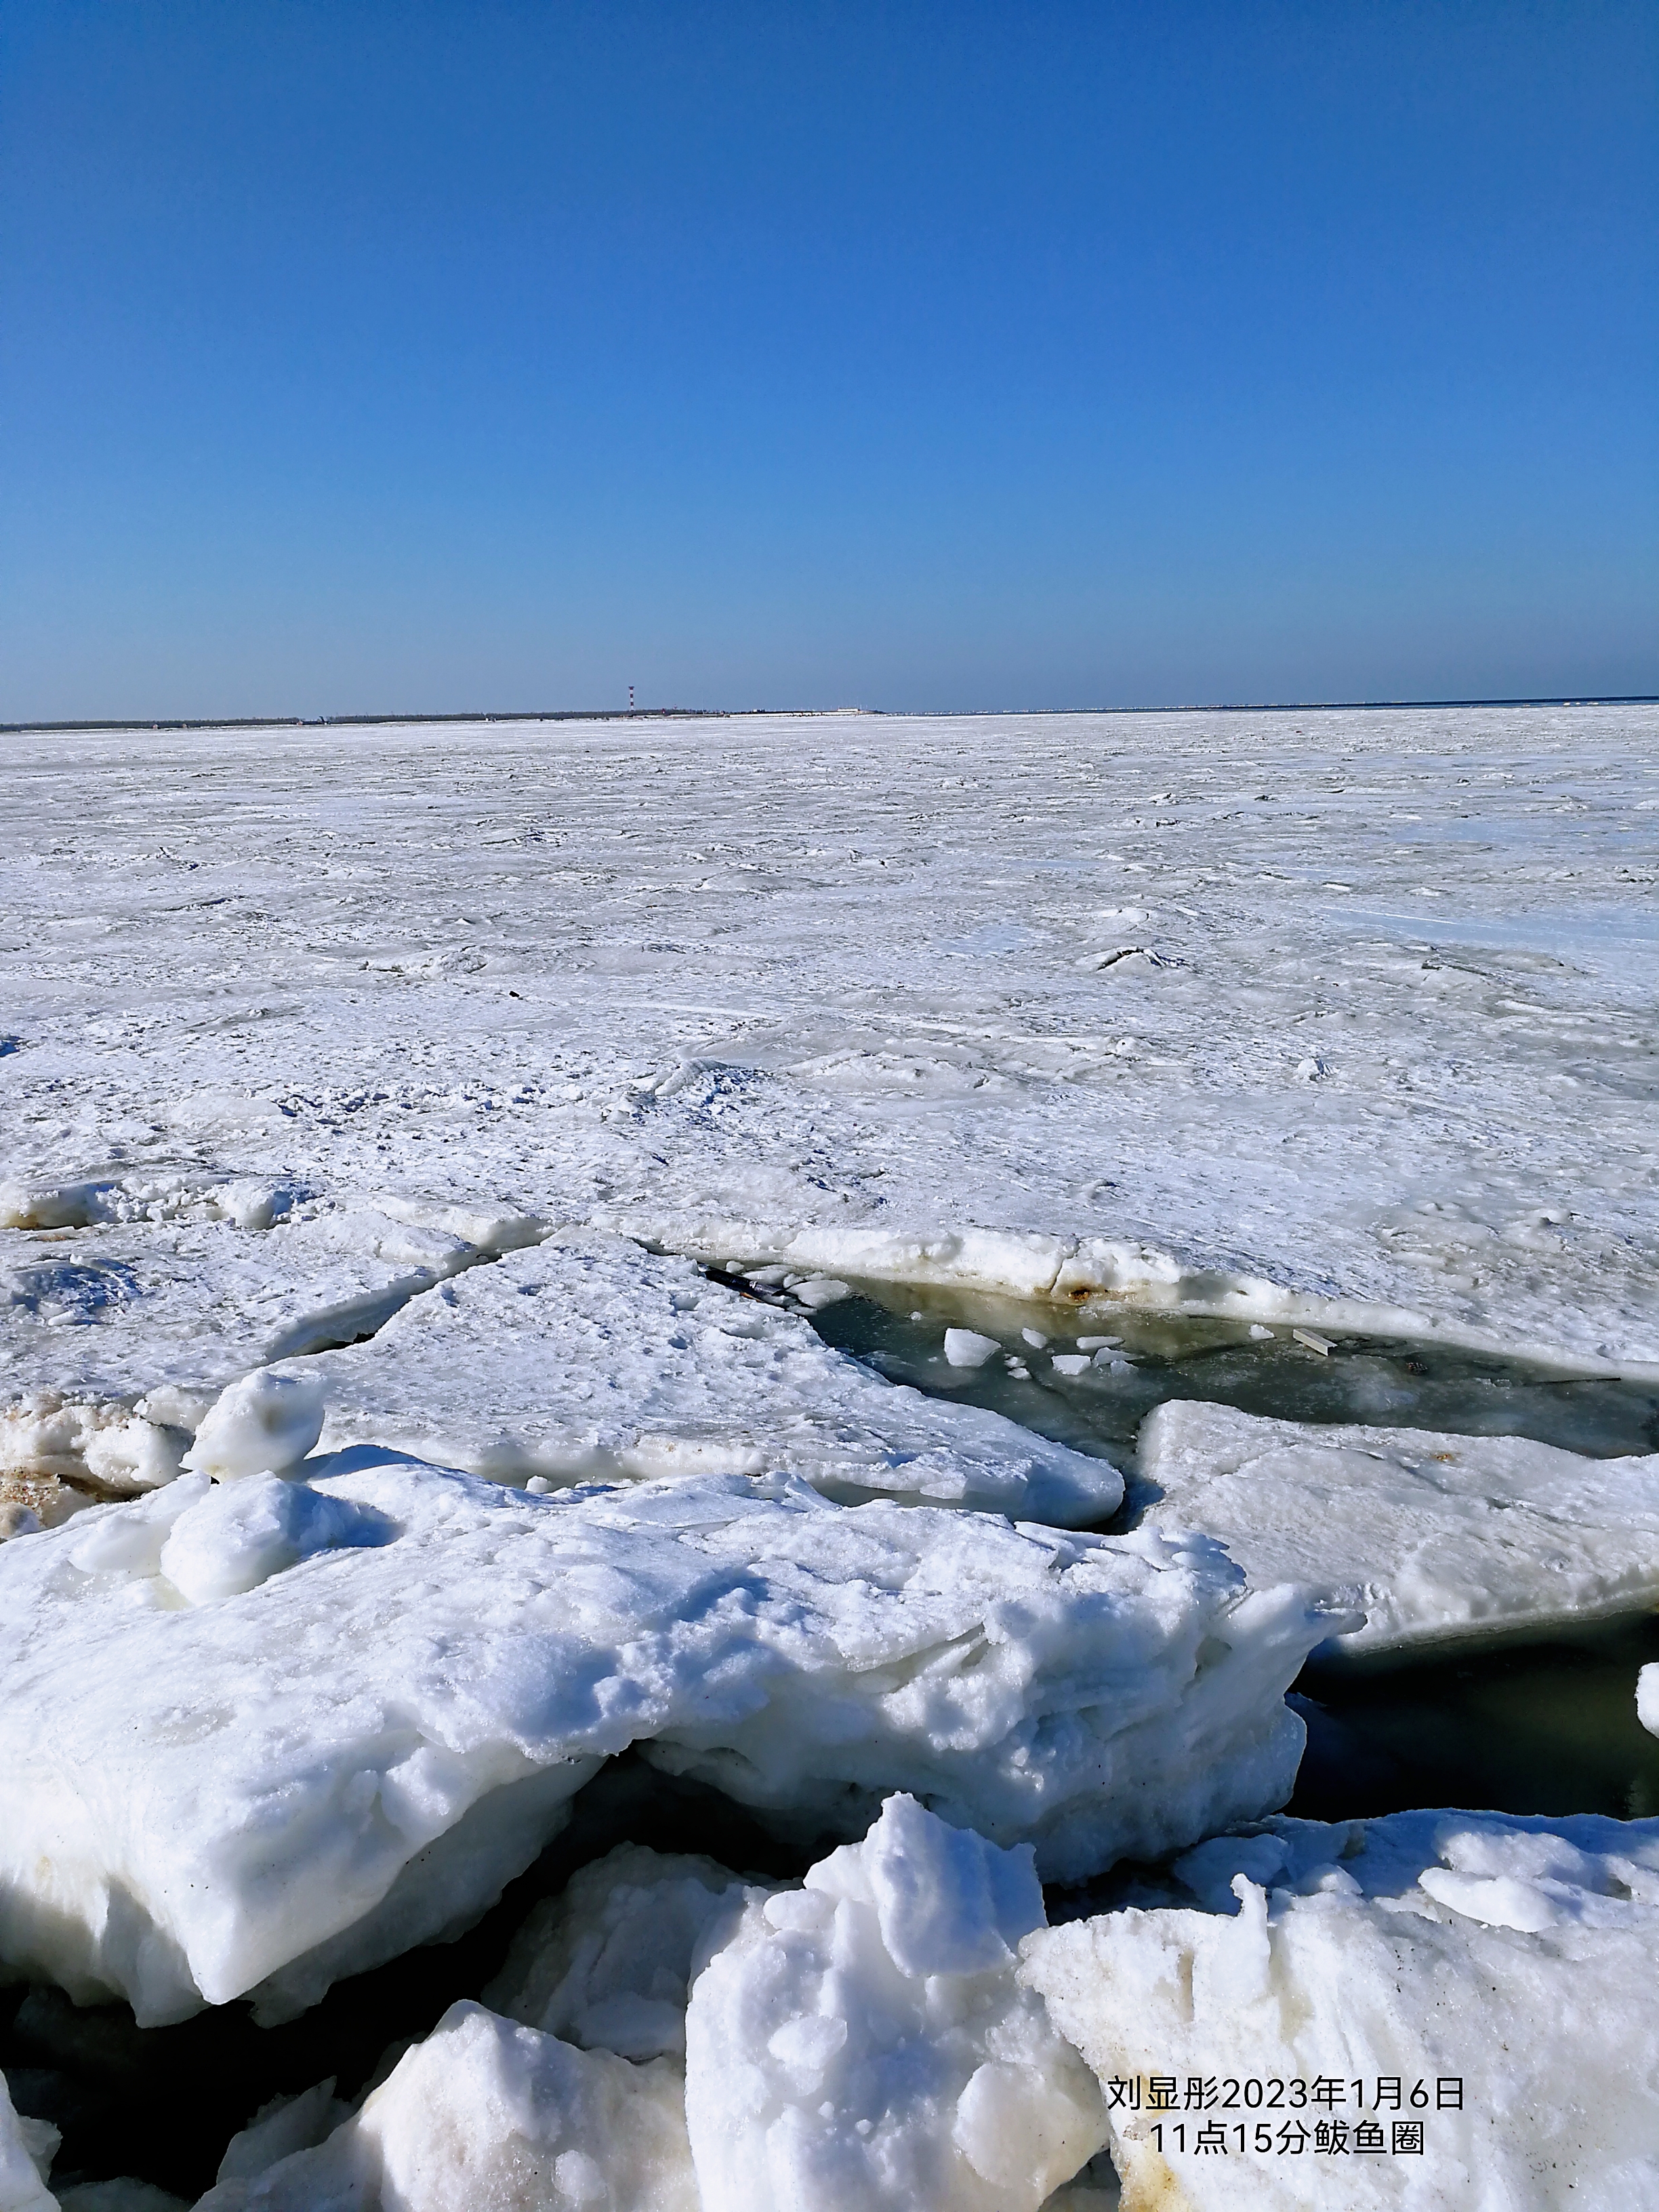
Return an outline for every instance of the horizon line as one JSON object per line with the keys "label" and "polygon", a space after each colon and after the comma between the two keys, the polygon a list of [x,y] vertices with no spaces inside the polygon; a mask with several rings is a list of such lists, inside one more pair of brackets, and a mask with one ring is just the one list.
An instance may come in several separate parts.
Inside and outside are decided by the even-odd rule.
{"label": "horizon line", "polygon": [[1369,711],[1482,708],[1659,704],[1659,694],[1599,695],[1585,694],[1536,696],[1187,702],[1183,704],[1031,708],[898,709],[867,706],[750,708],[681,706],[321,714],[41,720],[0,723],[0,734],[190,731],[222,729],[346,727],[746,718],[766,715],[819,719],[841,714],[896,719],[952,719],[1054,715],[1100,716],[1166,714]]}

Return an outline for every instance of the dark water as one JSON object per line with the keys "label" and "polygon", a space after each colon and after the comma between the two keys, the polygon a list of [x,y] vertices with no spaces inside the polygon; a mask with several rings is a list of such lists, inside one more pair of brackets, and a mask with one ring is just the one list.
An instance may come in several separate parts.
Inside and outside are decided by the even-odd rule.
{"label": "dark water", "polygon": [[[1176,1397],[1227,1404],[1249,1413],[1304,1421],[1418,1427],[1461,1434],[1523,1436],[1596,1457],[1659,1451],[1659,1386],[1619,1380],[1561,1377],[1540,1367],[1419,1343],[1325,1332],[1328,1354],[1298,1342],[1287,1327],[1253,1339],[1246,1324],[1128,1310],[1099,1300],[1076,1310],[957,1293],[860,1283],[856,1294],[810,1316],[822,1337],[899,1383],[986,1407],[1043,1436],[1116,1462],[1130,1478],[1126,1505],[1109,1527],[1132,1526],[1138,1512],[1133,1445],[1140,1423],[1155,1406]],[[1289,1811],[1328,1820],[1439,1805],[1528,1814],[1601,1813],[1625,1818],[1659,1815],[1659,1742],[1639,1726],[1633,1698],[1638,1668],[1659,1658],[1659,1618],[1646,1615],[1547,1639],[1455,1647],[1426,1657],[1309,1665],[1292,1693],[1310,1727],[1309,1746]],[[1128,1368],[1091,1367],[1076,1377],[1054,1371],[1051,1354],[1073,1352],[1078,1337],[1116,1337]],[[999,1340],[1004,1352],[978,1370],[951,1369],[941,1349],[946,1327],[969,1327]],[[1028,1328],[1051,1337],[1046,1351],[1024,1340]],[[760,1292],[787,1304],[785,1290]]]}
{"label": "dark water", "polygon": [[[893,1381],[994,1409],[1039,1434],[1131,1468],[1139,1425],[1158,1404],[1176,1398],[1227,1404],[1249,1413],[1305,1421],[1411,1426],[1474,1435],[1520,1435],[1597,1457],[1659,1451],[1659,1383],[1561,1376],[1544,1368],[1420,1341],[1396,1341],[1324,1330],[1328,1355],[1298,1342],[1286,1326],[1253,1340],[1248,1324],[1129,1310],[1103,1299],[1073,1308],[881,1284],[859,1284],[856,1293],[809,1316],[824,1340],[873,1366]],[[1117,1338],[1129,1369],[1094,1366],[1076,1377],[1054,1371],[1051,1355],[1074,1352],[1078,1336]],[[968,1327],[998,1340],[1005,1350],[977,1370],[950,1367],[941,1349],[946,1327]],[[1023,1329],[1049,1335],[1046,1351],[1026,1343]],[[787,1291],[760,1292],[787,1304]]]}
{"label": "dark water", "polygon": [[1659,1816],[1659,1743],[1637,1719],[1633,1694],[1640,1667],[1659,1661],[1659,1618],[1648,1616],[1583,1629],[1572,1636],[1383,1664],[1306,1667],[1292,1696],[1309,1725],[1309,1742],[1289,1812],[1318,1820],[1357,1817],[1413,1808],[1451,1806],[1521,1814],[1598,1813],[1628,1819]]}

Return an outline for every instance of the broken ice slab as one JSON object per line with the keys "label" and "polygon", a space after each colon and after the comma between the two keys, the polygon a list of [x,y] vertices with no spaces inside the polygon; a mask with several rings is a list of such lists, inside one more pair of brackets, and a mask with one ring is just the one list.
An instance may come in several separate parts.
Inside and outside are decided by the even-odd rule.
{"label": "broken ice slab", "polygon": [[447,2211],[473,2203],[541,2212],[606,2205],[638,2212],[715,2205],[724,2212],[1034,2212],[1106,2142],[1103,2102],[1091,2072],[1051,2026],[1042,2000],[1016,1980],[1016,1946],[1044,1917],[1030,1848],[1003,1850],[894,1795],[860,1843],[834,1850],[795,1886],[750,1886],[718,1863],[625,1847],[586,1869],[527,1923],[483,2004],[457,2004],[369,2097],[360,2117],[333,2124],[327,2081],[246,2131],[233,2142],[202,2212],[307,2212],[340,2201]]}
{"label": "broken ice slab", "polygon": [[1141,1476],[1162,1497],[1146,1511],[1146,1526],[1208,1530],[1256,1582],[1302,1581],[1334,1602],[1363,1608],[1366,1623],[1335,1639],[1345,1652],[1395,1651],[1455,1639],[1558,1628],[1652,1607],[1659,1600],[1659,1455],[1597,1460],[1516,1437],[1474,1437],[1393,1427],[1305,1425],[1253,1416],[1226,1407],[1175,1401],[1156,1409],[1141,1430]]}
{"label": "broken ice slab", "polygon": [[584,2051],[463,2001],[449,2008],[429,2036],[410,2050],[356,2115],[315,2147],[300,2148],[255,2176],[227,2175],[200,2202],[197,2212],[319,2212],[321,2207],[399,2207],[402,2212],[463,2212],[463,2208],[488,2207],[497,2212],[701,2212],[687,2141],[682,2076],[678,2061],[660,2058],[636,2065],[605,2050]]}
{"label": "broken ice slab", "polygon": [[106,1493],[131,1494],[173,1479],[194,1431],[222,1389],[263,1363],[370,1333],[407,1300],[485,1256],[453,1223],[507,1237],[526,1232],[524,1217],[478,1218],[434,1206],[429,1220],[408,1218],[410,1209],[308,1200],[269,1223],[237,1218],[94,1216],[82,1225],[46,1231],[0,1228],[0,1304],[6,1314],[6,1371],[0,1394],[0,1472],[59,1480]]}
{"label": "broken ice slab", "polygon": [[1282,1692],[1333,1622],[1294,1589],[1255,1593],[1206,1539],[1095,1538],[927,1508],[834,1506],[802,1485],[708,1477],[535,1498],[458,1474],[367,1455],[311,1485],[381,1540],[317,1549],[239,1592],[191,1606],[163,1575],[163,1547],[193,1500],[186,1482],[0,1549],[0,1763],[9,1796],[0,1840],[0,1960],[60,1983],[79,2002],[121,1994],[147,2025],[250,1993],[268,2021],[304,2010],[336,1979],[469,1925],[563,1824],[570,1798],[606,1757],[637,1742],[658,1766],[708,1783],[800,1841],[860,1832],[882,1796],[899,1786],[1000,1844],[1032,1840],[1044,1875],[1076,1880],[1122,1856],[1153,1856],[1285,1801],[1304,1736]]}
{"label": "broken ice slab", "polygon": [[58,2130],[46,2123],[19,2115],[14,2107],[4,2076],[0,2075],[0,2212],[56,2212],[56,2202],[46,2186],[46,2176],[59,2140]]}
{"label": "broken ice slab", "polygon": [[1194,2212],[1310,2212],[1481,2203],[1522,2212],[1659,2203],[1659,2008],[1653,2003],[1652,1956],[1659,1935],[1659,1822],[1431,1811],[1333,1825],[1279,1819],[1205,1843],[1176,1863],[1169,1908],[1122,1910],[1033,1934],[1022,1946],[1021,1978],[1045,1996],[1056,2026],[1081,2050],[1104,2087],[1126,2205],[1182,2204]]}
{"label": "broken ice slab", "polygon": [[686,2024],[686,2115],[702,2203],[726,2212],[1036,2212],[1054,2188],[1075,2176],[1107,2139],[1102,2097],[1088,2069],[1052,2027],[1042,1999],[1015,1979],[1016,1946],[1043,1921],[1043,1902],[1029,1850],[1003,1850],[930,1814],[909,1796],[894,1795],[863,1841],[841,1848],[808,1871],[803,1888],[749,1896],[693,1984]]}
{"label": "broken ice slab", "polygon": [[481,1997],[492,2011],[585,2048],[603,2047],[636,2062],[667,2055],[684,2060],[689,1987],[714,1929],[737,1917],[748,1898],[763,1899],[777,1887],[773,1882],[752,1883],[703,1855],[667,1854],[626,1843],[576,1873],[562,1893],[535,1907],[513,1939],[507,1958]]}
{"label": "broken ice slab", "polygon": [[804,1319],[710,1281],[689,1260],[654,1255],[618,1236],[569,1234],[469,1273],[405,1306],[371,1341],[289,1364],[283,1372],[314,1380],[328,1393],[324,1449],[372,1443],[507,1482],[635,1479],[679,1473],[795,1474],[842,1503],[878,1495],[994,1510],[1070,1527],[1100,1522],[1121,1502],[1122,1477],[1109,1463],[1038,1437],[993,1412],[933,1401],[892,1385],[825,1346]]}

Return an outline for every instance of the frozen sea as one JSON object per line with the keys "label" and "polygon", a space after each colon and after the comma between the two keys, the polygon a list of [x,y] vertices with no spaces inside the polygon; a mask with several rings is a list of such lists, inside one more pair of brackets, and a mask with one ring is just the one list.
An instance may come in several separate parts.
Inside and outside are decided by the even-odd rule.
{"label": "frozen sea", "polygon": [[[1635,1690],[1659,1595],[1659,708],[1637,706],[918,718],[854,714],[14,734],[0,775],[5,994],[0,1044],[0,2212],[346,2208],[1032,2212],[1139,2206],[1471,2203],[1659,2206],[1650,1988],[1659,1747]],[[1111,2084],[1220,2068],[1245,2033],[1287,2075],[1360,2048],[1373,2075],[1419,2064],[1509,2116],[1502,2157],[1461,2117],[1334,2196],[1314,2154],[1166,2158]],[[1492,2039],[1595,1985],[1626,2009],[1585,2039],[1595,2113],[1553,2123],[1542,2046],[1506,2067]],[[1425,1811],[1401,1764],[1453,1708],[1433,1784],[1460,1774],[1459,1725],[1519,1747],[1462,1768],[1502,1802]],[[1461,1666],[1553,1682],[1548,1778],[1534,1691],[1462,1704],[1432,1668],[1455,1643]],[[1392,2003],[1466,1984],[1472,2041]],[[1393,1722],[1374,1673],[1377,1654],[1412,1663]],[[1580,1631],[1577,1693],[1539,1652]]]}
{"label": "frozen sea", "polygon": [[1042,1292],[1061,1275],[1212,1302],[1261,1285],[1299,1304],[1593,1362],[1659,1364],[1653,1125],[1659,949],[1659,708],[1549,708],[947,719],[828,717],[13,737],[5,775],[7,1171],[24,1187],[138,1174],[270,1177],[337,1198],[386,1191],[593,1224],[708,1256],[785,1256]]}

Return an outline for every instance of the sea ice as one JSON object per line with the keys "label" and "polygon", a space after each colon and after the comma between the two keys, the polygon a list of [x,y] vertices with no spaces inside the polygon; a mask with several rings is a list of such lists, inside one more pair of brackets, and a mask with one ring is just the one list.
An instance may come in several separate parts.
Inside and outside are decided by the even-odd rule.
{"label": "sea ice", "polygon": [[56,1228],[0,1228],[0,1310],[6,1320],[5,1382],[0,1387],[0,1474],[51,1479],[105,1494],[131,1494],[173,1479],[198,1425],[223,1389],[265,1362],[371,1331],[410,1298],[487,1255],[454,1225],[518,1242],[538,1226],[520,1215],[470,1216],[451,1206],[348,1204],[300,1195],[272,1219],[255,1206],[226,1214],[220,1185],[202,1193],[191,1177],[160,1177],[161,1196],[138,1206],[151,1185],[138,1176],[84,1188],[52,1205],[37,1190],[34,1216],[15,1202],[13,1217],[72,1219]]}
{"label": "sea ice", "polygon": [[280,1374],[325,1391],[325,1449],[374,1443],[511,1483],[647,1477],[677,1473],[796,1474],[843,1503],[883,1495],[998,1510],[1066,1526],[1106,1519],[1122,1498],[1121,1476],[1110,1463],[1042,1440],[991,1411],[932,1399],[894,1385],[823,1343],[803,1319],[710,1281],[686,1260],[653,1255],[617,1236],[568,1233],[466,1273],[406,1305],[371,1341],[286,1364]]}
{"label": "sea ice", "polygon": [[1638,1719],[1644,1729],[1655,1735],[1659,1735],[1659,1662],[1644,1667],[1639,1672],[1636,1697]]}
{"label": "sea ice", "polygon": [[971,1329],[962,1328],[946,1328],[944,1338],[944,1352],[946,1361],[952,1366],[977,1370],[1002,1349],[998,1340]]}
{"label": "sea ice", "polygon": [[[1560,1351],[1589,1364],[1658,1363],[1659,1192],[1650,1180],[1656,945],[1643,891],[1654,864],[1655,708],[1626,706],[1237,715],[816,718],[362,728],[343,748],[336,731],[39,732],[8,742],[0,850],[9,911],[27,915],[0,972],[9,1014],[0,1151],[19,1181],[9,1213],[40,1237],[103,1212],[216,1207],[276,1275],[300,1190],[412,1192],[460,1206],[616,1226],[662,1245],[810,1276],[952,1281],[1060,1301],[1101,1292],[1325,1332],[1375,1327]],[[1155,953],[1085,975],[1076,965],[1134,945]],[[1260,763],[1261,799],[1237,783],[1238,744]],[[101,1251],[97,1220],[58,1252]]]}
{"label": "sea ice", "polygon": [[[191,1500],[172,1522],[156,1562],[156,1573],[191,1606],[201,1605],[252,1590],[271,1577],[319,1553],[359,1545],[388,1542],[398,1533],[395,1523],[346,1499],[330,1497],[298,1481],[268,1474],[252,1475],[228,1486],[197,1476],[190,1486]],[[115,1516],[93,1525],[74,1554],[76,1565],[93,1570],[102,1562],[101,1540]]]}
{"label": "sea ice", "polygon": [[687,2019],[686,2115],[703,2205],[731,2212],[1033,2212],[1101,2148],[1107,2136],[1101,2096],[1087,2069],[1050,2026],[1042,1999],[1015,1982],[1015,1947],[1044,1920],[1042,1899],[1029,1846],[1005,1851],[942,1821],[902,1795],[890,1797],[863,1842],[841,1847],[808,1872],[804,1889],[751,1897],[694,1983]]}
{"label": "sea ice", "polygon": [[229,1385],[210,1407],[183,1460],[184,1466],[222,1482],[267,1473],[279,1474],[304,1460],[319,1442],[323,1425],[324,1389],[315,1374],[283,1375],[262,1368]]}
{"label": "sea ice", "polygon": [[58,2130],[46,2123],[17,2115],[3,2075],[0,2073],[0,2212],[56,2212],[56,2201],[45,2185],[60,2139]]}
{"label": "sea ice", "polygon": [[[1334,1825],[1279,1819],[1206,1842],[1175,1863],[1176,1893],[1198,1908],[1129,1909],[1036,1933],[1022,1945],[1020,1980],[1045,1996],[1056,2025],[1083,2052],[1104,2087],[1126,2212],[1185,2206],[1191,2212],[1365,2212],[1371,2207],[1502,2206],[1504,2212],[1559,2212],[1567,2203],[1607,2212],[1659,2203],[1659,2009],[1653,2002],[1652,1958],[1659,1931],[1659,1823],[1432,1811]],[[1175,2084],[1163,2112],[1153,2100],[1154,2077]]]}
{"label": "sea ice", "polygon": [[350,2105],[335,2097],[336,2080],[331,2076],[298,2094],[273,2098],[231,2141],[221,2160],[216,2181],[251,2181],[296,2151],[317,2147],[354,2114]]}
{"label": "sea ice", "polygon": [[1659,1600],[1659,1455],[1597,1460],[1520,1437],[1465,1436],[1379,1426],[1314,1425],[1257,1417],[1222,1406],[1175,1401],[1158,1407],[1141,1427],[1140,1473],[1163,1496],[1146,1513],[1148,1526],[1205,1529],[1219,1539],[1255,1583],[1303,1582],[1334,1603],[1364,1609],[1366,1624],[1336,1639],[1345,1650],[1378,1650],[1518,1630],[1543,1629],[1652,1607]]}
{"label": "sea ice", "polygon": [[[711,1783],[798,1838],[855,1832],[899,1786],[1002,1845],[1030,1839],[1045,1875],[1077,1879],[1124,1855],[1153,1856],[1285,1802],[1304,1736],[1282,1692],[1331,1623],[1297,1590],[1254,1591],[1209,1540],[1073,1535],[982,1516],[878,1503],[847,1510],[798,1484],[708,1477],[541,1497],[370,1453],[305,1485],[304,1519],[281,1539],[296,1554],[347,1514],[343,1538],[283,1567],[265,1529],[237,1518],[246,1482],[203,1498],[198,1476],[0,1549],[0,1759],[9,1796],[0,1844],[0,1960],[57,1980],[80,2002],[119,1993],[149,2024],[251,1992],[266,2020],[302,2010],[336,1978],[467,1925],[560,1826],[569,1799],[608,1756],[637,1742],[657,1765]],[[161,1571],[191,1514],[206,1517],[185,1552],[207,1578],[265,1571],[257,1586],[193,1604]]]}
{"label": "sea ice", "polygon": [[59,2212],[191,2212],[187,2202],[153,2184],[134,2177],[117,2177],[97,2181],[76,2184],[63,2191],[56,2198]]}
{"label": "sea ice", "polygon": [[682,2072],[678,2062],[662,2058],[639,2066],[605,2051],[586,2051],[499,2017],[472,2002],[453,2005],[428,2038],[410,2050],[358,2112],[319,2145],[295,2151],[252,2177],[223,2177],[199,2203],[196,2212],[702,2212],[687,2144]]}
{"label": "sea ice", "polygon": [[644,1847],[623,1844],[574,1875],[561,1895],[536,1906],[517,1935],[501,1972],[482,1993],[482,2001],[496,2013],[585,2048],[602,2047],[637,2062],[667,2055],[684,2057],[686,2008],[693,1966],[714,1927],[739,1912],[746,1899],[763,1899],[776,1885],[750,1883],[704,1856],[659,1854]]}

